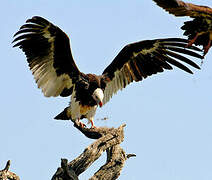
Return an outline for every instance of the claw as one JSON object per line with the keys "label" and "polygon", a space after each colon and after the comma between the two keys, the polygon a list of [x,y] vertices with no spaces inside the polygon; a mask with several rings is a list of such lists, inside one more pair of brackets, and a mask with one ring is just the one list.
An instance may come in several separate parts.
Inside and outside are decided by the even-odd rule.
{"label": "claw", "polygon": [[79,117],[76,121],[76,122],[78,125],[79,126],[82,128],[85,128],[86,126],[84,123],[80,122],[80,118]]}
{"label": "claw", "polygon": [[85,128],[86,126],[84,123],[80,122],[79,123],[81,127],[81,128]]}

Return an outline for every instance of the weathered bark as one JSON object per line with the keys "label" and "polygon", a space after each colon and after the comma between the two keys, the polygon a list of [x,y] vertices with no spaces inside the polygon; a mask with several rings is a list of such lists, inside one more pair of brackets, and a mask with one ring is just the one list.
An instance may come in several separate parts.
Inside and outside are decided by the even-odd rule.
{"label": "weathered bark", "polygon": [[[109,128],[105,127],[89,128],[84,128],[79,125],[81,124],[74,123],[74,126],[82,132],[85,136],[89,138],[96,139],[96,141],[90,145],[84,150],[82,154],[75,159],[70,162],[66,159],[61,159],[61,167],[59,167],[54,175],[53,174],[52,180],[78,180],[78,176],[91,166],[91,164],[99,158],[105,150],[107,153],[107,158],[106,163],[88,180],[114,180],[118,178],[126,160],[131,157],[136,155],[132,154],[126,154],[122,148],[121,149],[120,144],[124,139],[124,130],[125,124],[120,126],[119,128]],[[6,165],[4,169],[0,171],[0,180],[20,180],[19,176],[14,173],[9,171],[10,163],[10,159]]]}
{"label": "weathered bark", "polygon": [[14,173],[10,171],[9,170],[10,164],[10,160],[8,160],[6,165],[4,169],[2,170],[0,170],[0,180],[9,180],[7,179],[12,180],[20,180],[19,176],[18,176]]}
{"label": "weathered bark", "polygon": [[75,174],[74,170],[69,167],[68,164],[68,160],[66,159],[61,159],[61,167],[58,168],[56,172],[52,178],[52,180],[78,180],[78,176]]}
{"label": "weathered bark", "polygon": [[79,125],[75,123],[74,126],[82,132],[85,136],[93,139],[97,139],[95,142],[88,146],[80,156],[68,163],[67,164],[67,160],[62,159],[61,168],[59,168],[52,178],[52,180],[77,180],[79,175],[85,171],[95,161],[101,156],[104,151],[107,151],[107,159],[106,164],[101,167],[89,180],[113,180],[117,179],[124,165],[124,163],[128,157],[120,146],[120,144],[124,139],[124,129],[125,125],[123,125],[118,128],[110,128],[102,127],[89,129],[80,127]]}
{"label": "weathered bark", "polygon": [[94,176],[89,179],[90,180],[96,180],[103,179],[105,180],[116,179],[118,178],[123,167],[126,159],[127,159],[127,157],[124,151],[119,145],[115,145],[110,148],[107,149],[107,160],[106,164],[101,167],[94,175]]}

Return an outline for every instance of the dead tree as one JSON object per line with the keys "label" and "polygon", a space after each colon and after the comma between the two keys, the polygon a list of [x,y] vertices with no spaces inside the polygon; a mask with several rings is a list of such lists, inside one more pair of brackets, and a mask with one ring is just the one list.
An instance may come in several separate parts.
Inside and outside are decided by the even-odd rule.
{"label": "dead tree", "polygon": [[6,165],[4,169],[0,170],[0,180],[9,180],[7,179],[12,180],[20,180],[19,176],[18,176],[14,173],[10,171],[9,170],[10,164],[10,160],[8,160]]}
{"label": "dead tree", "polygon": [[[119,128],[109,128],[105,127],[91,128],[92,129],[87,128],[83,128],[78,124],[74,122],[74,126],[79,130],[87,137],[92,139],[96,139],[96,141],[90,145],[84,150],[82,154],[75,159],[69,162],[67,159],[61,159],[61,167],[59,167],[53,176],[51,180],[79,180],[78,176],[91,166],[91,164],[95,161],[101,156],[105,150],[107,154],[107,158],[106,163],[88,180],[114,180],[118,178],[126,160],[131,157],[136,155],[132,154],[126,154],[124,150],[120,147],[120,143],[124,141],[124,130],[125,124],[120,126]],[[3,170],[0,170],[0,180],[20,180],[19,176],[14,173],[9,171],[10,163],[10,159]]]}
{"label": "dead tree", "polygon": [[114,180],[118,178],[126,160],[130,157],[135,156],[134,154],[126,154],[124,150],[120,147],[120,143],[124,141],[124,129],[125,125],[122,125],[118,128],[111,128],[103,127],[88,129],[90,128],[83,128],[78,124],[75,123],[74,126],[82,132],[87,138],[98,139],[86,148],[80,156],[70,162],[66,159],[61,159],[61,167],[59,167],[54,175],[53,174],[52,180],[78,180],[78,176],[91,166],[91,164],[101,156],[104,151],[108,152],[107,153],[107,158],[106,163],[88,180]]}

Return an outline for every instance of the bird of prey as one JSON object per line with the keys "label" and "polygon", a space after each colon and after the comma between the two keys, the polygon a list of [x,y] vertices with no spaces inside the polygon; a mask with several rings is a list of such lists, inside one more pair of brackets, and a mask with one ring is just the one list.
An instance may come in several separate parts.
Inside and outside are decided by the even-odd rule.
{"label": "bird of prey", "polygon": [[212,45],[212,8],[205,6],[196,5],[191,3],[186,3],[180,0],[152,0],[157,3],[156,4],[175,16],[189,16],[194,19],[193,20],[185,22],[181,29],[185,31],[184,35],[188,36],[189,42],[187,46],[191,46],[194,42],[195,45],[203,45],[204,53],[204,55],[206,55]]}
{"label": "bird of prey", "polygon": [[159,72],[163,72],[166,69],[171,70],[173,65],[189,73],[193,73],[185,64],[192,66],[195,68],[200,69],[198,65],[189,59],[187,55],[203,60],[203,56],[199,54],[201,50],[194,46],[184,48],[188,42],[186,39],[176,38],[172,38],[148,40],[132,43],[125,46],[108,66],[103,71],[102,75],[86,74],[80,71],[74,61],[70,47],[69,37],[58,27],[54,25],[47,20],[38,16],[34,16],[25,23],[14,36],[16,37],[13,42],[17,43],[13,46],[22,49],[25,54],[31,71],[39,88],[41,88],[44,96],[48,97],[53,96],[53,97],[60,96],[64,97],[71,96],[71,101],[68,107],[54,118],[66,120],[70,119],[84,127],[85,125],[79,121],[80,119],[87,118],[90,123],[92,128],[95,127],[93,121],[96,110],[99,105],[101,107],[109,101],[113,94],[122,89],[132,82],[137,82]]}

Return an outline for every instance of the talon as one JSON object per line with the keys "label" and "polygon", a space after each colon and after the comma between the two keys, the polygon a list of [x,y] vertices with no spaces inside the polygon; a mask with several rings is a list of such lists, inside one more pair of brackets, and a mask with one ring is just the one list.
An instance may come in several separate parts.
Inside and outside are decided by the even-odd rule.
{"label": "talon", "polygon": [[86,126],[84,123],[80,122],[79,123],[81,127],[81,128],[85,128]]}
{"label": "talon", "polygon": [[80,122],[80,118],[79,117],[76,121],[77,125],[81,127],[82,128],[86,127],[86,125],[84,123]]}

